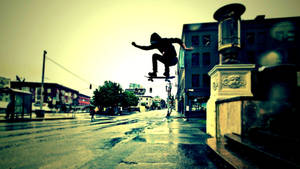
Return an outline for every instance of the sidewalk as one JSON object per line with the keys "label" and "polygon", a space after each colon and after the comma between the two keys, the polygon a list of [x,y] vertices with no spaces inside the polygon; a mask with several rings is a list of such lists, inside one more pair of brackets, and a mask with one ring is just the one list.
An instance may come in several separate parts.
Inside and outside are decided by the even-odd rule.
{"label": "sidewalk", "polygon": [[[176,168],[181,169],[198,168],[215,169],[218,167],[208,157],[206,142],[206,139],[211,137],[205,133],[205,120],[198,118],[184,118],[182,114],[176,112],[172,112],[171,117],[163,119],[164,120],[154,122],[156,127],[148,127],[139,133],[132,140],[126,144],[122,145],[125,152],[130,150],[134,150],[130,155],[123,158],[115,168],[118,169],[131,168],[135,169],[141,168],[146,169],[150,168],[163,169],[174,169]],[[95,166],[88,166],[93,168],[102,164],[95,162]],[[106,157],[110,160],[115,161],[114,157]],[[118,153],[122,154],[122,151],[118,150]]]}
{"label": "sidewalk", "polygon": [[0,122],[21,122],[36,121],[53,120],[59,120],[74,119],[76,118],[76,114],[70,113],[45,113],[45,116],[43,117],[36,117],[36,114],[34,113],[32,113],[32,117],[30,119],[30,116],[26,116],[22,119],[20,118],[13,121],[7,120],[5,118],[5,114],[0,114]]}

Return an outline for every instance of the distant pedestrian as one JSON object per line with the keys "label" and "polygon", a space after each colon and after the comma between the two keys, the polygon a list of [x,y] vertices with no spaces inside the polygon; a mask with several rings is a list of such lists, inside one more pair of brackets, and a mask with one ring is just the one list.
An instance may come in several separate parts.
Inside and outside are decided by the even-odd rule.
{"label": "distant pedestrian", "polygon": [[97,109],[92,107],[90,109],[91,121],[94,121],[94,116],[96,113],[95,109]]}
{"label": "distant pedestrian", "polygon": [[123,108],[121,106],[119,110],[119,115],[121,115],[123,110]]}
{"label": "distant pedestrian", "polygon": [[168,107],[167,116],[165,117],[170,117],[171,112],[172,114],[172,108],[173,110],[175,106],[174,105],[174,98],[170,96],[169,96],[167,100],[167,109]]}
{"label": "distant pedestrian", "polygon": [[10,97],[10,101],[7,106],[6,113],[6,114],[5,118],[8,119],[9,119],[13,120],[14,118],[14,104],[12,99],[14,98],[11,96]]}

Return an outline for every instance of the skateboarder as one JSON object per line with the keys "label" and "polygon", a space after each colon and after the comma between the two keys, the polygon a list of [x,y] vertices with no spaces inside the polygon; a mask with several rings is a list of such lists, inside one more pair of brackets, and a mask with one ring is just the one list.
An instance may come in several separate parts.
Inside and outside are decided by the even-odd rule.
{"label": "skateboarder", "polygon": [[165,66],[165,71],[163,75],[167,77],[169,77],[169,67],[177,64],[178,60],[176,56],[177,55],[174,47],[172,43],[178,43],[183,49],[188,50],[193,50],[193,48],[187,48],[183,42],[179,39],[177,38],[161,38],[157,33],[153,33],[151,36],[150,41],[151,45],[149,46],[142,46],[138,45],[134,42],[132,42],[132,45],[138,48],[143,50],[147,50],[158,49],[161,53],[162,55],[154,53],[152,57],[153,71],[148,73],[150,77],[156,77],[157,75],[157,61],[158,61],[162,62]]}

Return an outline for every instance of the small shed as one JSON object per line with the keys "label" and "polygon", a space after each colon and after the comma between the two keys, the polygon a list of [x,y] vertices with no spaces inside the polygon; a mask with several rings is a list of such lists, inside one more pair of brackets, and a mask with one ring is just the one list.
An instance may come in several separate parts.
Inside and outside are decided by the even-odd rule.
{"label": "small shed", "polygon": [[0,94],[5,94],[9,95],[9,99],[10,97],[8,104],[10,103],[12,104],[12,108],[10,113],[9,111],[10,119],[14,120],[12,119],[16,118],[24,118],[25,115],[28,116],[32,117],[32,95],[30,92],[26,91],[9,88],[0,88]]}

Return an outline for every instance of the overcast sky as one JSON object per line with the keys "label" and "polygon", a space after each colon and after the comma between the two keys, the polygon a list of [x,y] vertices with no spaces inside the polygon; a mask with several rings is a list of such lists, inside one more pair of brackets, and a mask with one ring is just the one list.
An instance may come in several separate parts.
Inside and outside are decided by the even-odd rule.
{"label": "overcast sky", "polygon": [[[266,14],[266,18],[300,16],[300,0],[294,0],[180,0],[0,0],[0,76],[15,80],[16,75],[23,77],[28,81],[40,82],[42,74],[42,62],[43,50],[47,50],[47,56],[84,79],[85,81],[80,80],[46,59],[45,82],[54,82],[78,90],[82,93],[92,95],[92,90],[88,90],[89,83],[94,84],[93,91],[97,85],[102,85],[105,80],[110,80],[121,84],[123,89],[127,88],[130,83],[138,83],[147,88],[153,87],[153,95],[165,96],[165,82],[162,80],[151,83],[144,76],[152,70],[151,55],[158,50],[143,51],[133,47],[130,42],[134,41],[141,45],[149,45],[149,39],[152,32],[157,32],[163,37],[181,37],[183,24],[191,23],[214,22],[213,15],[216,10],[222,6],[231,3],[241,3],[246,6],[246,10],[241,19],[254,19],[256,15]],[[163,74],[163,65],[159,64],[159,73]],[[171,75],[175,75],[175,66],[171,70]]]}

